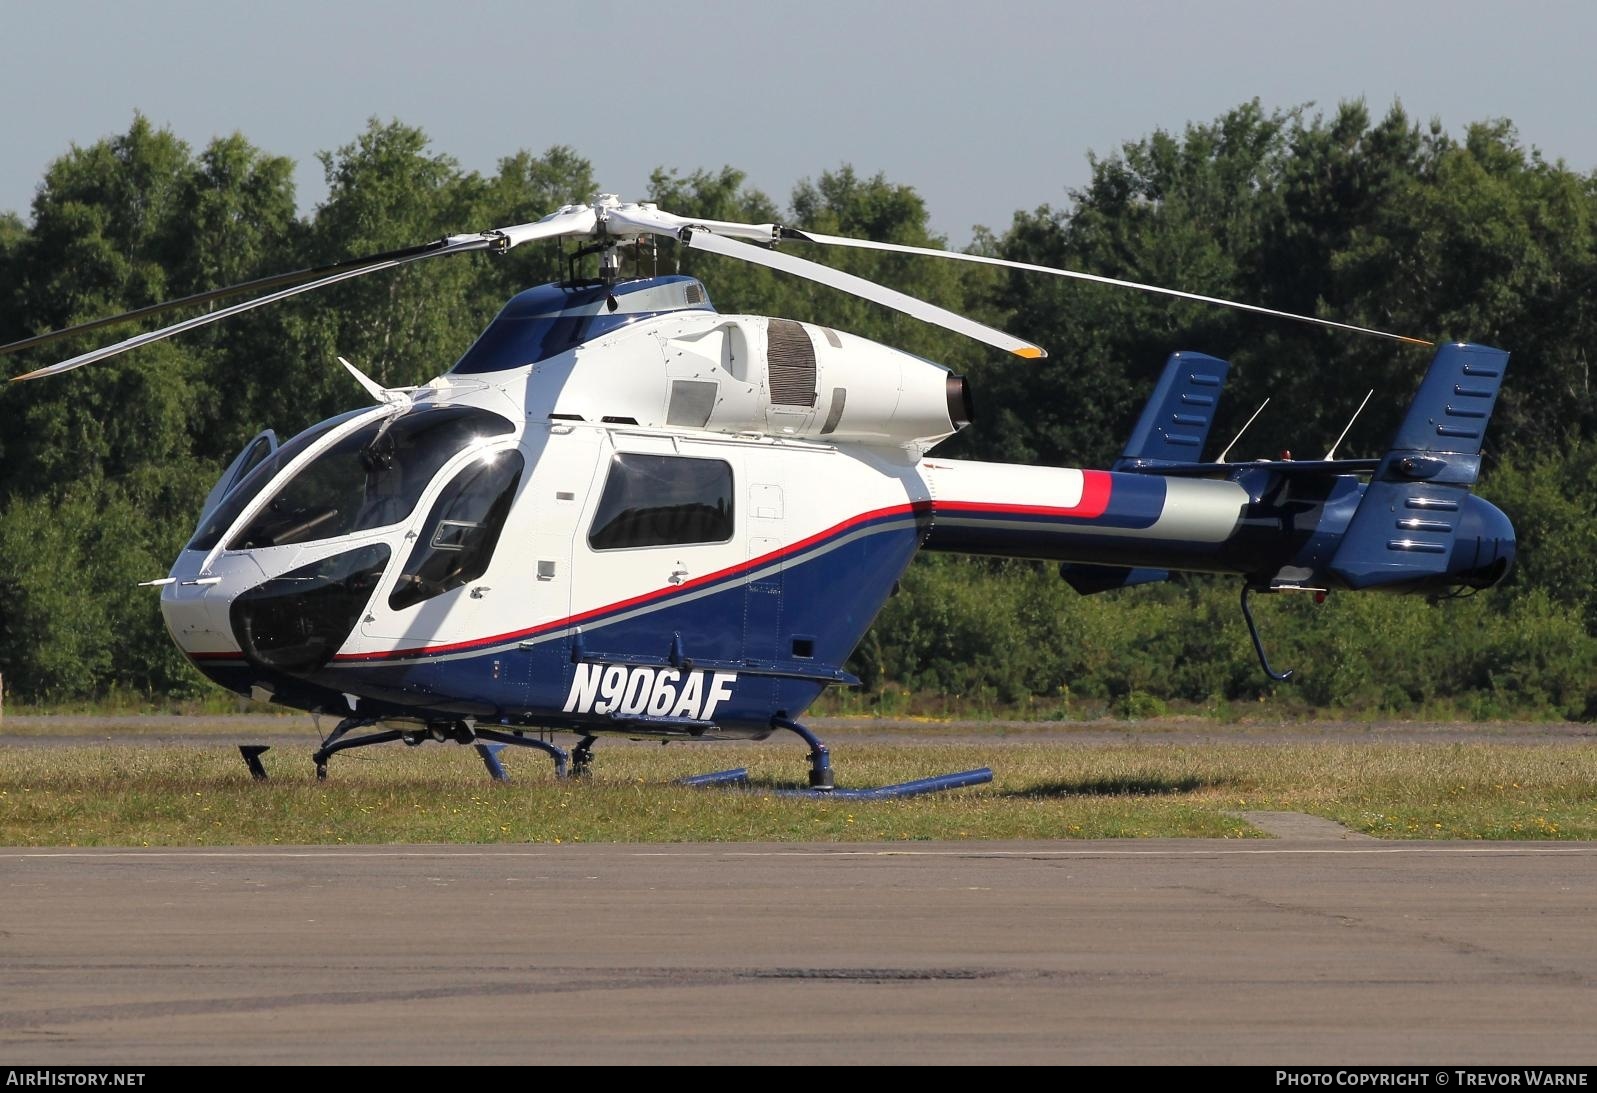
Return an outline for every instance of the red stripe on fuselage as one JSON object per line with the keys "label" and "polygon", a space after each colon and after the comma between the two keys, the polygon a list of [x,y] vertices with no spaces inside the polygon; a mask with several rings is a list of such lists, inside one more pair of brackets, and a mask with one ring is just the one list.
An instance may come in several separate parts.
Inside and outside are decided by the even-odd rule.
{"label": "red stripe on fuselage", "polygon": [[1082,472],[1083,478],[1082,496],[1076,505],[1067,507],[960,501],[937,501],[934,505],[934,514],[972,513],[999,515],[1016,515],[1094,519],[1104,514],[1109,506],[1112,489],[1112,475],[1107,471],[1087,470]]}

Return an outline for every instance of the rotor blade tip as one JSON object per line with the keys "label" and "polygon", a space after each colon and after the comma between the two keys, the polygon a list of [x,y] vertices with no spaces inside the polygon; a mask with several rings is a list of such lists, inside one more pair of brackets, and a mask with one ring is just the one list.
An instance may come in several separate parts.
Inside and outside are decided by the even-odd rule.
{"label": "rotor blade tip", "polygon": [[1013,350],[1014,354],[1022,358],[1031,360],[1047,358],[1046,351],[1039,347],[1029,345]]}

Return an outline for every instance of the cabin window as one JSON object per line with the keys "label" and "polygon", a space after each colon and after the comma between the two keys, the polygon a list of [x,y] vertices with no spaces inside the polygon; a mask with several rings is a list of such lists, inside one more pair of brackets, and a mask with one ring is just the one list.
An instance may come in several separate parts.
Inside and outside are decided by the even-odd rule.
{"label": "cabin window", "polygon": [[436,499],[419,536],[388,600],[391,608],[398,611],[474,581],[487,571],[515,494],[524,465],[520,452],[507,450],[488,453],[457,474]]}
{"label": "cabin window", "polygon": [[247,454],[241,462],[233,477],[233,481],[228,488],[242,479],[268,456],[272,453],[274,441],[269,437],[264,435],[256,438],[250,446]]}
{"label": "cabin window", "polygon": [[228,544],[230,550],[253,549],[318,541],[399,523],[409,517],[440,468],[459,453],[489,437],[513,432],[513,425],[498,414],[472,407],[423,405],[397,417],[373,421],[337,442],[284,482],[272,482],[273,497]]}
{"label": "cabin window", "polygon": [[733,534],[733,485],[730,465],[720,460],[621,452],[614,456],[588,539],[594,550],[727,542]]}

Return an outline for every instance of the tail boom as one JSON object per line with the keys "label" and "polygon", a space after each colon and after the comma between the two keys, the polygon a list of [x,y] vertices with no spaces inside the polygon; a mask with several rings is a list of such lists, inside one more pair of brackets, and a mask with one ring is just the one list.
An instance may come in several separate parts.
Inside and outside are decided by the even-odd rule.
{"label": "tail boom", "polygon": [[1504,578],[1516,554],[1513,527],[1504,514],[1470,492],[1479,471],[1482,439],[1507,365],[1506,352],[1458,342],[1439,349],[1402,424],[1380,460],[1267,461],[1205,464],[1197,462],[1226,373],[1225,362],[1197,354],[1174,354],[1114,471],[1082,470],[926,459],[920,465],[933,505],[923,549],[1065,562],[1064,578],[1085,592],[1162,579],[1166,569],[1240,574],[1252,588],[1377,588],[1407,592],[1489,587]]}

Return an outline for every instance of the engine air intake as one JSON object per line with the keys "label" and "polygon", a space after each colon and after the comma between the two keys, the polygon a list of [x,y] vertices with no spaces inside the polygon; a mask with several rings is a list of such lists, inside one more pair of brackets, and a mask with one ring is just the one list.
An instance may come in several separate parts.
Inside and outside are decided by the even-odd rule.
{"label": "engine air intake", "polygon": [[814,345],[802,324],[789,320],[772,318],[768,323],[768,366],[770,398],[774,405],[813,407],[816,402],[816,361]]}

